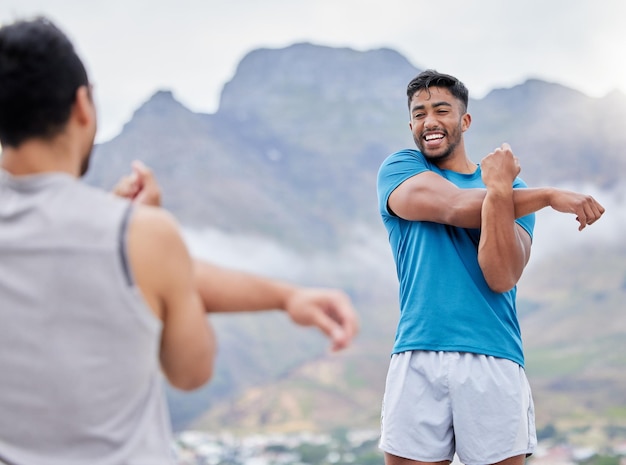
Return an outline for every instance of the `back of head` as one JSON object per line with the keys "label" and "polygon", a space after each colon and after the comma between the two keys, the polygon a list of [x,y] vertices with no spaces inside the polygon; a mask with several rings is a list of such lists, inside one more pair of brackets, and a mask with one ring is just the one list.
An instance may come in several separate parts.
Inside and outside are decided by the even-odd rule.
{"label": "back of head", "polygon": [[467,111],[469,96],[469,92],[463,83],[455,77],[447,74],[440,73],[434,70],[430,69],[422,72],[417,76],[411,80],[407,87],[407,94],[409,107],[414,94],[422,90],[427,90],[431,87],[436,87],[448,89],[451,94],[462,103],[463,112]]}
{"label": "back of head", "polygon": [[70,111],[75,99],[77,89],[83,85],[88,85],[87,73],[71,42],[53,23],[43,17],[27,21],[20,21],[0,27],[0,145],[17,147],[27,140],[33,138],[50,139],[62,131],[69,118]]}

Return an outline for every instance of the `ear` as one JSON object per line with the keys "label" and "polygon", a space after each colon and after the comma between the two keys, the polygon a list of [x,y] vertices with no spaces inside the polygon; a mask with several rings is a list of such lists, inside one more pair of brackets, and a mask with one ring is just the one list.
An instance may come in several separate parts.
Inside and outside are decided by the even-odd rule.
{"label": "ear", "polygon": [[464,132],[470,127],[472,118],[471,119],[471,115],[469,113],[465,113],[462,117],[461,126],[462,124],[462,131]]}
{"label": "ear", "polygon": [[88,86],[84,85],[77,88],[75,102],[73,108],[73,113],[79,124],[84,125],[90,125],[95,117],[94,105],[92,99],[90,90]]}

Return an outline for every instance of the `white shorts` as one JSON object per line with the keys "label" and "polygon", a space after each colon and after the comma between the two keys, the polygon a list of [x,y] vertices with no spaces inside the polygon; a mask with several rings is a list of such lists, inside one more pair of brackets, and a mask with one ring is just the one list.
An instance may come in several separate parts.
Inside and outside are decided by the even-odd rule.
{"label": "white shorts", "polygon": [[465,465],[480,465],[496,463],[510,457],[532,453],[536,446],[536,439],[533,400],[524,369],[510,360],[462,352],[409,351],[392,355],[387,378],[382,411],[380,448],[387,453],[408,459],[426,462],[451,461],[455,453]]}

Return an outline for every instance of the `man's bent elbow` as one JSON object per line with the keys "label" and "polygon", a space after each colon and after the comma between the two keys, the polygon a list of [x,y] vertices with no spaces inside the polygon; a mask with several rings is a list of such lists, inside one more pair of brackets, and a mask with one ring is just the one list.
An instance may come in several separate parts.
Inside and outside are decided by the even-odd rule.
{"label": "man's bent elbow", "polygon": [[513,273],[508,273],[501,270],[490,270],[483,265],[482,268],[484,278],[490,290],[496,293],[504,293],[509,291],[514,288],[518,281],[519,277]]}
{"label": "man's bent elbow", "polygon": [[516,283],[502,282],[496,282],[492,283],[488,281],[487,282],[488,286],[493,292],[498,293],[504,293],[509,291],[515,287]]}
{"label": "man's bent elbow", "polygon": [[196,370],[192,373],[175,376],[167,376],[169,383],[174,387],[180,390],[187,391],[193,391],[203,386],[209,382],[213,376],[213,363],[211,363],[206,366]]}
{"label": "man's bent elbow", "polygon": [[521,277],[527,258],[527,256],[522,263],[522,257],[520,257],[520,263],[514,266],[503,266],[502,262],[491,260],[487,260],[485,255],[479,254],[478,261],[480,267],[484,278],[490,290],[496,293],[504,293],[509,291],[515,287]]}
{"label": "man's bent elbow", "polygon": [[518,281],[519,277],[515,275],[499,272],[490,274],[488,273],[483,273],[487,284],[490,289],[491,290],[496,293],[504,293],[509,291],[515,287]]}

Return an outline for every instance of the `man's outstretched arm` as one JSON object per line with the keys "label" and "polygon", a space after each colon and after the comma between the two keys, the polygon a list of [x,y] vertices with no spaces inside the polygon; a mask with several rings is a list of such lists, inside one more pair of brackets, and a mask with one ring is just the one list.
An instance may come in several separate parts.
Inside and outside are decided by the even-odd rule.
{"label": "man's outstretched arm", "polygon": [[[200,260],[194,259],[193,265],[195,286],[200,295],[206,313],[278,310],[284,310],[294,323],[304,326],[316,326],[330,339],[332,351],[340,350],[348,346],[356,335],[359,327],[358,317],[350,299],[345,293],[337,289],[315,288],[294,285],[286,282],[223,267]],[[140,162],[134,162],[132,174],[121,179],[114,189],[115,194],[143,205],[159,206],[161,198],[160,188],[150,169]]]}
{"label": "man's outstretched arm", "polygon": [[210,313],[276,310],[284,310],[295,323],[304,326],[316,326],[330,339],[333,352],[348,346],[358,331],[358,317],[348,296],[342,291],[334,289],[303,287],[245,272],[226,268],[200,260],[194,260],[196,287],[199,291],[206,311]]}
{"label": "man's outstretched arm", "polygon": [[[411,221],[428,221],[466,228],[480,228],[483,201],[487,193],[486,189],[477,188],[471,189],[462,189],[436,173],[428,171],[416,175],[406,180],[391,193],[388,200],[388,207],[398,217]],[[574,214],[581,230],[586,226],[592,224],[600,218],[605,210],[592,196],[553,187],[540,187],[538,188],[517,188],[513,190],[514,216],[518,218],[538,211],[549,206],[558,212]]]}

